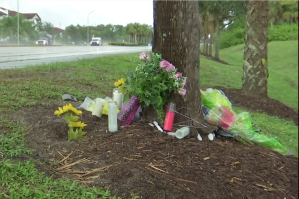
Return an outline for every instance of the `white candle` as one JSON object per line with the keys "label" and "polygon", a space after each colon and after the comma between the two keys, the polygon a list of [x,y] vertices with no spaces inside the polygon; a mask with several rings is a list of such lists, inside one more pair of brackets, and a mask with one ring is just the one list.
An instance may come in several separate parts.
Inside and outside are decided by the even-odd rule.
{"label": "white candle", "polygon": [[117,88],[113,90],[113,101],[115,101],[117,105],[117,108],[120,110],[122,108],[123,104],[123,94],[118,92],[118,89]]}
{"label": "white candle", "polygon": [[108,105],[108,128],[109,132],[116,132],[118,130],[117,121],[117,106],[115,102],[109,102]]}
{"label": "white candle", "polygon": [[98,117],[101,117],[102,113],[103,107],[104,106],[106,101],[104,99],[100,98],[96,98],[95,100],[95,104],[94,108],[92,112],[92,115],[94,115]]}

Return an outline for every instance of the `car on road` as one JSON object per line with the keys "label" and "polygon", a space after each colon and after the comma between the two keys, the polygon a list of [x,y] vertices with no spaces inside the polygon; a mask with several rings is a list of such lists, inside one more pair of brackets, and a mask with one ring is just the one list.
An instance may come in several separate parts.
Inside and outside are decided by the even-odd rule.
{"label": "car on road", "polygon": [[101,38],[102,37],[93,37],[90,43],[91,46],[98,46],[102,45]]}
{"label": "car on road", "polygon": [[49,37],[40,37],[36,42],[37,45],[53,45],[53,40]]}
{"label": "car on road", "polygon": [[86,46],[87,44],[87,42],[83,41],[82,40],[79,44],[79,46]]}

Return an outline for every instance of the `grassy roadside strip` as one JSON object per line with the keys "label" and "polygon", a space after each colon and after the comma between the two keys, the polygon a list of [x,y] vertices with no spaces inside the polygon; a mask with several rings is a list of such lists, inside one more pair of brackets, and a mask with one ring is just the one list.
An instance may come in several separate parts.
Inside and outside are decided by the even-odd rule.
{"label": "grassy roadside strip", "polygon": [[[9,120],[5,115],[12,114],[20,108],[29,106],[42,105],[46,106],[51,104],[51,100],[61,100],[61,94],[69,93],[82,100],[87,96],[91,98],[109,96],[113,87],[113,82],[122,77],[125,78],[126,72],[135,69],[139,53],[103,57],[66,63],[56,63],[19,69],[0,71],[0,91],[1,95],[0,102],[0,198],[96,198],[116,198],[107,191],[100,188],[87,188],[69,180],[53,179],[37,171],[35,164],[31,160],[21,162],[13,161],[11,157],[32,152],[24,147],[24,133],[28,127],[19,122]],[[292,84],[298,80],[298,46],[296,42],[290,43],[271,42],[272,48],[287,48],[292,50],[270,50],[269,61],[271,65],[269,84],[269,94],[272,98],[277,99],[298,109],[298,89]],[[219,85],[234,88],[241,88],[242,64],[240,45],[226,49],[220,52],[231,65],[223,65],[201,57],[201,84],[212,87]],[[262,129],[262,133],[275,137],[288,148],[294,150],[294,155],[298,156],[298,126],[291,122],[259,113],[251,113],[252,121],[256,128]],[[281,57],[286,57],[288,61],[280,61]],[[283,77],[279,76],[284,69]],[[235,109],[240,112],[247,110]],[[281,98],[281,94],[286,96]]]}

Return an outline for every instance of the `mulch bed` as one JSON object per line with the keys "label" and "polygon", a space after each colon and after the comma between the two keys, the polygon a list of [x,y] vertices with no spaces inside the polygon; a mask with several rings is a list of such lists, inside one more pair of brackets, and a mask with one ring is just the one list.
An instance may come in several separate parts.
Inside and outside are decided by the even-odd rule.
{"label": "mulch bed", "polygon": [[[57,107],[65,104],[65,102],[55,102],[55,106],[38,106],[23,109],[11,117],[16,120],[24,120],[30,127],[26,135],[26,146],[35,150],[34,155],[19,157],[24,159],[33,158],[37,163],[41,162],[46,164],[38,164],[39,169],[49,175],[57,177],[70,178],[90,187],[95,186],[101,186],[109,189],[115,195],[128,198],[133,194],[149,199],[167,199],[230,198],[281,198],[298,198],[298,158],[291,156],[283,156],[259,146],[249,146],[232,139],[216,139],[210,142],[205,134],[202,142],[198,141],[196,137],[191,135],[185,139],[179,140],[169,136],[161,134],[156,128],[152,127],[144,120],[134,122],[131,126],[120,128],[117,133],[108,133],[107,115],[100,118],[92,117],[90,112],[84,111],[82,120],[87,123],[86,136],[76,141],[67,142],[67,128],[63,119],[53,114]],[[221,88],[233,104],[245,107],[249,110],[266,112],[271,115],[276,115],[282,118],[297,121],[298,113],[279,102],[268,98],[258,100],[241,94],[238,90]],[[75,107],[77,103],[72,103]]]}

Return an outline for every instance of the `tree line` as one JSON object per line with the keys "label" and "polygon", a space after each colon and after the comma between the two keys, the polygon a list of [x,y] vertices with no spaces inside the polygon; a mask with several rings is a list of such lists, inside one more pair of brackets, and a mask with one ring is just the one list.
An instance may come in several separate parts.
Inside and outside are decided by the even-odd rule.
{"label": "tree line", "polygon": [[[53,29],[54,27],[51,22],[44,22],[42,21],[37,24],[27,20],[21,15],[19,17],[19,35],[21,41],[33,41],[42,36],[48,35],[52,35],[58,42],[65,43],[73,42],[77,43],[83,41],[89,42],[87,39],[87,28],[89,31],[90,39],[93,35],[103,38],[103,41],[125,42],[132,43],[152,43],[153,28],[151,25],[135,23],[130,23],[125,26],[109,24],[106,25],[102,24],[95,26],[89,26],[73,25],[67,26],[63,34],[61,35],[54,35]],[[198,1],[199,9],[200,29],[201,41],[203,45],[203,53],[212,56],[212,46],[215,45],[215,51],[214,56],[219,59],[221,31],[229,31],[231,23],[239,23],[244,28],[246,17],[245,1]],[[298,23],[298,1],[269,1],[268,17],[270,27],[274,27],[272,25],[286,22],[291,23]],[[10,42],[16,41],[17,35],[17,16],[10,16],[0,20],[0,41],[7,40]]]}
{"label": "tree line", "polygon": [[[152,31],[153,29],[151,25],[136,23],[130,23],[125,26],[109,24],[105,25],[101,24],[96,26],[92,26],[88,27],[89,31],[90,38],[93,36],[97,37],[101,37],[103,41],[123,42],[134,43],[150,43],[152,39]],[[66,28],[60,40],[65,41],[78,42],[87,40],[87,31],[88,31],[86,26],[82,26],[78,24],[77,26],[71,25]]]}
{"label": "tree line", "polygon": [[[82,26],[78,24],[76,26],[74,25],[67,26],[62,35],[55,35],[54,27],[52,23],[42,21],[35,24],[31,21],[26,20],[22,15],[19,15],[19,38],[22,43],[31,42],[36,40],[40,37],[46,36],[50,36],[58,42],[63,43],[69,43],[71,42],[78,43],[82,41],[90,42],[87,39],[87,28],[89,32],[90,38],[93,36],[102,37],[103,41],[123,42],[134,43],[150,43],[152,40],[152,32],[153,28],[151,25],[136,23],[130,23],[125,26],[121,25],[117,25],[109,24],[105,25],[101,24],[96,26]],[[10,43],[14,43],[17,39],[18,35],[18,16],[10,16],[3,18],[0,22],[0,41],[6,41]]]}
{"label": "tree line", "polygon": [[[212,56],[213,54],[212,49],[213,43],[215,46],[215,52],[214,57],[218,59],[219,58],[221,31],[229,31],[233,27],[235,28],[237,26],[245,27],[246,19],[246,1],[199,1],[199,16],[200,20],[201,32],[203,47],[203,53],[207,55]],[[273,28],[273,25],[287,22],[288,23],[298,23],[298,1],[269,1],[269,7],[267,13],[270,28]],[[234,22],[234,26],[231,26]]]}

